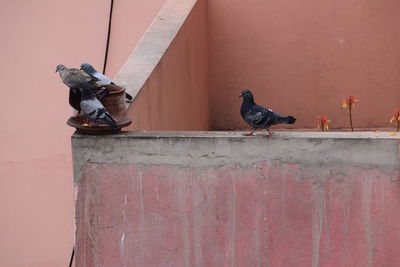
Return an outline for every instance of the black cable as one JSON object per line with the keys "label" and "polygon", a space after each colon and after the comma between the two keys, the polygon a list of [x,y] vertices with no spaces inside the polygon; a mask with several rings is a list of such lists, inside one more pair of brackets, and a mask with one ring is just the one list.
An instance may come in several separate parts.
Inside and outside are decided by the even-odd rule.
{"label": "black cable", "polygon": [[69,267],[72,267],[72,265],[74,257],[74,247],[73,247],[71,256],[70,260]]}
{"label": "black cable", "polygon": [[111,0],[110,12],[109,17],[108,31],[107,36],[107,40],[105,54],[103,69],[103,74],[105,74],[107,64],[108,54],[110,38],[111,30],[111,26],[112,18],[113,8],[114,0]]}

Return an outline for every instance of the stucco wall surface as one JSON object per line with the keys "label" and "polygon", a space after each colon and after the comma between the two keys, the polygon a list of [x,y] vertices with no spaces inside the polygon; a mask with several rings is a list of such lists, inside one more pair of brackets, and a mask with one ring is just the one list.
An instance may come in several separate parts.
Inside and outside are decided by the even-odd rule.
{"label": "stucco wall surface", "polygon": [[299,128],[315,128],[315,117],[322,115],[328,116],[332,121],[331,126],[339,128],[348,127],[348,116],[346,110],[341,108],[341,99],[351,95],[356,96],[361,100],[353,112],[355,127],[388,127],[392,111],[399,107],[400,67],[400,28],[398,24],[400,1],[351,0],[330,0],[324,1],[302,0],[295,1],[287,0],[209,0],[208,7],[209,21],[210,99],[212,118],[212,130],[243,129],[245,125],[240,118],[239,110],[241,102],[237,96],[242,89],[250,89],[254,92],[256,102],[281,113],[295,116],[298,120],[293,126]]}
{"label": "stucco wall surface", "polygon": [[207,0],[192,0],[188,1],[176,0],[168,0],[151,25],[116,77],[116,81],[127,88],[127,92],[136,97],[128,110],[128,114],[133,120],[132,125],[126,129],[130,130],[208,130],[210,125],[208,89],[209,87],[208,50]]}
{"label": "stucco wall surface", "polygon": [[74,172],[76,192],[76,230],[77,261],[80,266],[369,266],[396,266],[400,259],[398,251],[400,242],[399,207],[400,184],[399,137],[392,137],[385,133],[279,133],[268,139],[262,136],[247,138],[236,132],[131,132],[113,136],[87,136],[75,134],[72,139],[74,155]]}

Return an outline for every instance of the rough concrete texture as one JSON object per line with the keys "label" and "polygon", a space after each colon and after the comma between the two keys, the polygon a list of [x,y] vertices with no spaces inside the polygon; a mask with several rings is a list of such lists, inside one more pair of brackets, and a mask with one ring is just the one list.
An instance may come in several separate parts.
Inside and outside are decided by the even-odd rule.
{"label": "rough concrete texture", "polygon": [[74,158],[76,195],[76,242],[78,266],[396,266],[400,260],[399,247],[400,240],[399,189],[399,138],[385,133],[278,133],[269,139],[262,136],[244,137],[238,132],[132,132],[109,136],[92,136],[75,134],[72,139]]}
{"label": "rough concrete texture", "polygon": [[209,130],[208,80],[207,4],[205,0],[195,1],[169,0],[161,10],[117,76],[116,81],[126,87],[128,92],[135,97],[133,102],[128,111],[128,115],[133,118],[133,124],[127,129],[134,130]]}

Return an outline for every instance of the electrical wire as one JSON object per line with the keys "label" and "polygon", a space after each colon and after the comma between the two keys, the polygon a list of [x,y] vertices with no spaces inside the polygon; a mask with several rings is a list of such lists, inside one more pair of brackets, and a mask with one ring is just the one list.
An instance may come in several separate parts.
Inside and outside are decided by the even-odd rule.
{"label": "electrical wire", "polygon": [[111,28],[112,17],[114,2],[114,0],[111,0],[111,4],[110,8],[109,19],[108,29],[107,38],[105,54],[103,68],[103,74],[105,74],[107,63],[109,47],[110,40]]}

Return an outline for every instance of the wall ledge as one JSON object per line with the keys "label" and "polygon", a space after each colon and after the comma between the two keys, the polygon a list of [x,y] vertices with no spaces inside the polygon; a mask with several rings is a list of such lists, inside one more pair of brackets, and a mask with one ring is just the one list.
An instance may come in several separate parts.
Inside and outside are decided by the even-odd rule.
{"label": "wall ledge", "polygon": [[75,183],[78,184],[87,165],[91,163],[102,164],[138,164],[142,166],[153,165],[171,165],[184,167],[193,166],[206,169],[212,166],[228,166],[239,165],[243,168],[253,168],[258,162],[277,162],[295,165],[303,169],[312,169],[314,174],[323,177],[327,173],[340,173],[347,167],[357,167],[365,169],[371,169],[378,168],[383,171],[391,174],[400,170],[399,149],[399,136],[392,136],[387,132],[374,133],[374,132],[278,132],[270,139],[263,136],[245,137],[242,132],[183,132],[132,131],[114,135],[93,136],[74,133],[72,137],[72,143]]}
{"label": "wall ledge", "polygon": [[400,135],[391,135],[392,132],[336,132],[332,131],[328,132],[322,132],[284,131],[274,132],[274,135],[270,138],[266,138],[266,133],[261,131],[252,137],[244,136],[243,134],[249,131],[125,131],[118,134],[110,135],[93,135],[81,134],[77,132],[73,134],[72,138],[102,138],[106,139],[123,138],[195,138],[236,138],[249,140],[256,139],[262,139],[268,141],[279,139],[389,139],[398,140],[400,139]]}

